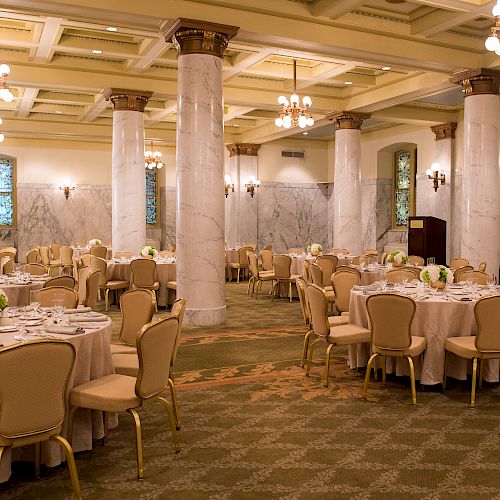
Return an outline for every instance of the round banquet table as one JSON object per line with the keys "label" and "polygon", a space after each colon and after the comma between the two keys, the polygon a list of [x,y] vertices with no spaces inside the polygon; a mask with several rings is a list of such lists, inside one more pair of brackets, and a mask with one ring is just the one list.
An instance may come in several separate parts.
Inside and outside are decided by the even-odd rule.
{"label": "round banquet table", "polygon": [[[90,247],[80,247],[74,246],[72,247],[73,251],[73,256],[77,258],[78,259],[80,259],[82,255],[90,253]],[[111,259],[112,257],[112,248],[108,246],[107,251],[107,259]]]}
{"label": "round banquet table", "polygon": [[22,307],[26,306],[30,304],[30,292],[32,291],[41,289],[43,285],[46,278],[44,280],[40,280],[34,281],[30,283],[20,283],[15,282],[0,284],[0,288],[4,291],[8,299],[8,305],[12,307],[13,306],[17,306]]}
{"label": "round banquet table", "polygon": [[[425,299],[416,298],[416,311],[412,325],[411,334],[415,336],[422,336],[426,338],[427,345],[422,366],[418,357],[415,361],[416,377],[425,385],[431,385],[442,383],[443,379],[445,350],[444,345],[446,338],[450,337],[476,335],[477,327],[474,315],[475,300],[463,302],[448,294],[440,293]],[[351,290],[349,316],[349,322],[369,329],[369,320],[366,307],[366,300],[369,295],[365,295],[363,291]],[[370,353],[370,344],[349,345],[349,362],[351,368],[366,366]],[[450,353],[448,364],[448,375],[461,380],[467,380],[467,361]],[[485,362],[484,379],[489,382],[495,382],[499,380],[499,360],[489,360]],[[398,359],[394,364],[394,360],[388,359],[387,364],[388,373],[394,372],[398,375],[409,375],[407,360]]]}
{"label": "round banquet table", "polygon": [[[84,334],[77,335],[47,334],[52,338],[58,338],[71,343],[76,348],[76,356],[74,369],[68,385],[69,390],[78,385],[103,376],[114,373],[110,348],[112,329],[112,323],[109,318],[105,321],[99,322],[99,327],[92,330],[86,330]],[[80,409],[75,413],[72,446],[75,452],[92,449],[92,440],[104,437],[103,418],[102,412]],[[11,459],[33,459],[33,446],[27,446],[13,450],[6,448],[0,463],[0,482],[8,481],[11,473]],[[50,467],[56,466],[65,460],[64,453],[58,444],[50,441],[42,442],[42,463]],[[0,343],[6,346],[18,343],[13,337],[17,332],[12,333],[0,333]],[[117,426],[117,415],[110,415],[110,427]],[[1,318],[0,325],[10,325],[16,320]],[[66,436],[66,421],[63,425],[62,435]],[[43,329],[43,327],[28,327],[29,330]],[[40,338],[31,336],[29,340],[37,340]]]}
{"label": "round banquet table", "polygon": [[[176,281],[176,263],[157,263],[154,279],[160,283],[160,287],[157,293],[158,306],[168,306],[168,294],[167,283],[170,281]],[[108,261],[107,272],[107,280],[121,280],[130,281],[131,275],[130,261],[122,262]]]}

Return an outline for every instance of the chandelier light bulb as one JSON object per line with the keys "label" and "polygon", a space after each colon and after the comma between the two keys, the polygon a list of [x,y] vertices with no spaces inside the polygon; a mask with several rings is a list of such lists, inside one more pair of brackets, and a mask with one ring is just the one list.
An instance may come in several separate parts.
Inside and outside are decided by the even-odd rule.
{"label": "chandelier light bulb", "polygon": [[149,156],[148,157],[152,155],[151,151],[146,151],[145,154],[145,156]]}
{"label": "chandelier light bulb", "polygon": [[283,119],[280,117],[279,117],[275,119],[275,125],[279,127],[282,127],[283,125]]}
{"label": "chandelier light bulb", "polygon": [[156,157],[161,157],[162,155],[162,153],[158,151],[156,151],[152,154]]}
{"label": "chandelier light bulb", "polygon": [[13,101],[13,95],[8,88],[0,88],[0,98],[6,102],[9,103]]}
{"label": "chandelier light bulb", "polygon": [[304,96],[302,100],[304,106],[308,107],[312,105],[312,101],[310,97],[308,96]]}
{"label": "chandelier light bulb", "polygon": [[163,163],[161,162],[157,162],[156,167],[159,169],[161,169],[163,165]]}
{"label": "chandelier light bulb", "polygon": [[3,142],[5,138],[4,134],[2,133],[0,133],[0,142]]}
{"label": "chandelier light bulb", "polygon": [[500,56],[500,46],[495,50],[495,54]]}
{"label": "chandelier light bulb", "polygon": [[433,174],[432,168],[431,170],[430,168],[426,170],[426,175],[430,176],[434,175]]}
{"label": "chandelier light bulb", "polygon": [[286,128],[290,128],[292,124],[292,120],[290,116],[288,115],[287,115],[283,117],[283,127]]}
{"label": "chandelier light bulb", "polygon": [[281,95],[278,99],[278,103],[281,105],[285,105],[286,106],[288,105],[288,101],[285,96]]}
{"label": "chandelier light bulb", "polygon": [[3,76],[8,76],[10,73],[10,67],[6,64],[1,64],[0,67],[0,72],[2,75]]}
{"label": "chandelier light bulb", "polygon": [[305,128],[307,125],[307,120],[306,116],[302,115],[298,117],[298,124],[300,128]]}
{"label": "chandelier light bulb", "polygon": [[431,164],[431,170],[434,171],[440,171],[441,169],[441,165],[437,162],[435,162]]}
{"label": "chandelier light bulb", "polygon": [[306,122],[307,126],[313,126],[315,122],[314,121],[314,120],[311,115],[311,117],[307,118]]}
{"label": "chandelier light bulb", "polygon": [[292,94],[290,98],[290,103],[293,105],[298,105],[299,103],[299,96],[295,94]]}
{"label": "chandelier light bulb", "polygon": [[500,2],[496,2],[498,3],[492,8],[492,12],[493,16],[498,17],[500,16]]}
{"label": "chandelier light bulb", "polygon": [[492,34],[487,38],[485,42],[485,46],[488,51],[496,51],[500,46],[500,41],[496,35],[497,34]]}
{"label": "chandelier light bulb", "polygon": [[3,123],[3,121],[1,117],[0,119],[0,125],[4,124]]}

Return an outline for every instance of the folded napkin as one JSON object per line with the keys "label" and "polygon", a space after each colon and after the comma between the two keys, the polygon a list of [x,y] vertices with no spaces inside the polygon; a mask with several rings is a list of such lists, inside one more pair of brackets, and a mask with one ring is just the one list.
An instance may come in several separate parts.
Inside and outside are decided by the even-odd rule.
{"label": "folded napkin", "polygon": [[65,314],[87,313],[88,313],[92,311],[91,307],[82,307],[80,308],[72,309],[74,308],[67,309],[65,310]]}
{"label": "folded napkin", "polygon": [[92,314],[81,314],[73,315],[69,317],[69,321],[73,323],[88,322],[94,322],[98,321],[99,322],[103,322],[108,320],[108,316],[96,313]]}
{"label": "folded napkin", "polygon": [[48,333],[60,334],[69,335],[75,335],[83,333],[85,333],[84,329],[79,327],[66,326],[54,325],[49,325],[44,329]]}

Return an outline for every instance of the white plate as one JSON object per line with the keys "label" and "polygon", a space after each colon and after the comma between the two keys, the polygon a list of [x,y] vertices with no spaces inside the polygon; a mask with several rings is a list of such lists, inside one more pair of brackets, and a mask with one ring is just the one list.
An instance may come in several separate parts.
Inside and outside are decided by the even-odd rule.
{"label": "white plate", "polygon": [[18,331],[18,326],[12,325],[8,325],[10,326],[0,326],[0,333],[2,333]]}
{"label": "white plate", "polygon": [[455,295],[468,295],[471,293],[464,291],[453,291],[452,294]]}

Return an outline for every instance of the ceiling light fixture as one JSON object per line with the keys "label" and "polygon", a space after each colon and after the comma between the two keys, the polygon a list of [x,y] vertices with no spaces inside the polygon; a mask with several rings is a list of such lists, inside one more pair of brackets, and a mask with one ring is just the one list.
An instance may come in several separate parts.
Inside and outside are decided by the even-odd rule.
{"label": "ceiling light fixture", "polygon": [[117,32],[118,30],[118,28],[117,27],[109,26],[106,29],[107,31],[112,32]]}
{"label": "ceiling light fixture", "polygon": [[152,170],[152,169],[157,168],[159,169],[162,168],[163,164],[161,160],[162,153],[158,151],[153,151],[153,142],[151,139],[150,143],[151,151],[145,151],[144,161],[145,163],[145,168]]}
{"label": "ceiling light fixture", "polygon": [[225,197],[227,198],[230,191],[234,193],[235,191],[235,187],[234,183],[231,182],[231,178],[229,175],[225,175]]}
{"label": "ceiling light fixture", "polygon": [[498,31],[500,31],[500,0],[497,0],[497,3],[493,6],[492,11],[493,16],[495,16],[496,20],[495,25],[491,27],[491,33],[489,37],[485,41],[485,46],[488,51],[494,52],[498,55],[500,55],[500,40],[498,36]]}
{"label": "ceiling light fixture", "polygon": [[0,64],[0,99],[8,103],[12,102],[14,98],[13,94],[9,89],[7,83],[7,78],[10,73],[10,67],[6,64]]}
{"label": "ceiling light fixture", "polygon": [[302,135],[308,135],[308,132],[303,132]]}
{"label": "ceiling light fixture", "polygon": [[91,53],[96,54],[102,54],[102,50],[95,50],[97,49],[91,51],[93,52]]}
{"label": "ceiling light fixture", "polygon": [[290,98],[290,101],[283,95],[278,98],[278,103],[283,106],[280,115],[275,121],[275,125],[279,127],[283,127],[287,129],[297,125],[301,128],[314,125],[314,120],[312,115],[308,110],[312,103],[310,96],[304,96],[302,99],[302,105],[301,107],[299,97],[296,93],[296,61],[294,58],[293,63],[293,92]]}
{"label": "ceiling light fixture", "polygon": [[391,69],[391,67],[389,66],[384,66],[380,69],[383,71],[390,71]]}
{"label": "ceiling light fixture", "polygon": [[346,80],[345,85],[352,85],[353,82],[351,81],[347,81]]}

